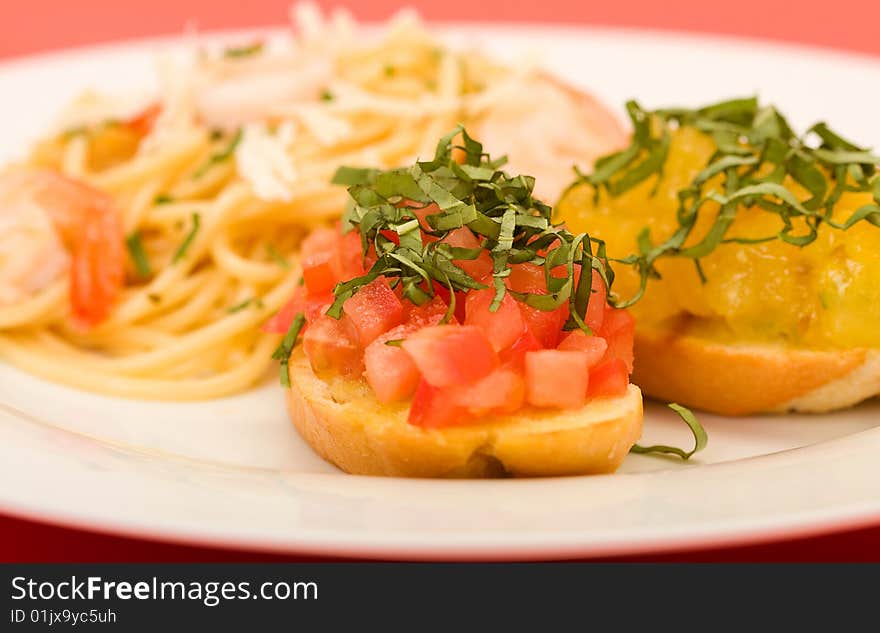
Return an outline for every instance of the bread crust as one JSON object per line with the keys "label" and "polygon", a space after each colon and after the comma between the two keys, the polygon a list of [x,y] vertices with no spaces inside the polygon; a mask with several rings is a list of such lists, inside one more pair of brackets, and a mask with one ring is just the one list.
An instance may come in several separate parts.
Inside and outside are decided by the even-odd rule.
{"label": "bread crust", "polygon": [[822,351],[797,349],[781,345],[735,344],[715,341],[670,328],[652,327],[637,329],[635,341],[635,364],[633,380],[649,396],[724,415],[737,416],[766,412],[823,412],[848,407],[880,393],[880,352],[865,349]]}
{"label": "bread crust", "polygon": [[512,416],[483,420],[479,423],[439,429],[424,429],[407,423],[408,403],[384,405],[377,401],[365,383],[336,376],[315,376],[302,350],[296,348],[289,361],[290,388],[286,394],[290,417],[302,437],[327,461],[352,474],[408,477],[459,478],[555,476],[606,473],[616,470],[640,435],[642,428],[642,400],[640,390],[632,384],[623,397],[597,399],[579,411],[554,411],[527,409]]}

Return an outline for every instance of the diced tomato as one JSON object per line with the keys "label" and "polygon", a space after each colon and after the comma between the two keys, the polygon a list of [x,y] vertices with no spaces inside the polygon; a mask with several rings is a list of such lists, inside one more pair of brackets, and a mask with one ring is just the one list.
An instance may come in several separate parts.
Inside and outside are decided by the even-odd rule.
{"label": "diced tomato", "polygon": [[[466,318],[466,304],[467,292],[455,291],[455,306],[454,315],[458,322],[463,323]],[[435,281],[433,283],[435,295],[441,297],[448,307],[451,300],[450,289]]]}
{"label": "diced tomato", "polygon": [[363,358],[363,349],[355,342],[342,321],[322,314],[311,323],[303,336],[303,347],[314,371],[334,370],[345,376],[356,377],[361,375],[364,371]]}
{"label": "diced tomato", "polygon": [[633,353],[635,321],[631,314],[626,310],[608,307],[605,312],[603,325],[599,332],[606,340],[608,344],[605,360],[620,359],[625,363],[628,373],[632,373],[634,357]]}
{"label": "diced tomato", "polygon": [[509,267],[511,271],[507,279],[508,286],[513,290],[518,292],[539,293],[546,293],[546,286],[544,272],[544,268],[528,263],[513,265]]}
{"label": "diced tomato", "polygon": [[[559,341],[561,329],[568,319],[568,305],[564,304],[551,311],[540,310],[518,301],[518,306],[526,324],[544,348],[555,348]],[[510,267],[511,272],[507,282],[511,289],[520,292],[535,294],[546,294],[546,286],[543,268],[532,264],[525,263]]]}
{"label": "diced tomato", "polygon": [[589,336],[580,330],[574,330],[566,335],[557,347],[558,350],[578,351],[582,351],[588,354],[588,367],[594,367],[602,360],[608,348],[607,342],[601,336]]}
{"label": "diced tomato", "polygon": [[623,360],[615,358],[606,361],[594,368],[590,373],[588,392],[588,397],[615,397],[625,394],[629,383],[628,376],[628,368]]}
{"label": "diced tomato", "polygon": [[[492,274],[493,270],[492,260],[486,251],[482,251],[476,259],[468,260],[452,260],[455,264],[473,278],[478,280]],[[441,241],[448,244],[453,247],[472,249],[480,247],[480,241],[468,227],[462,227],[449,232]]]}
{"label": "diced tomato", "polygon": [[434,325],[438,325],[445,315],[448,307],[445,301],[439,296],[436,296],[421,306],[417,306],[409,301],[403,301],[403,322],[406,324],[413,324],[419,328]]}
{"label": "diced tomato", "polygon": [[585,404],[589,380],[588,355],[582,351],[538,350],[526,353],[525,360],[526,398],[530,404],[541,407],[580,408]]}
{"label": "diced tomato", "polygon": [[342,236],[337,234],[332,265],[334,274],[338,280],[345,281],[365,274],[364,259],[360,237],[357,231],[352,231]]}
{"label": "diced tomato", "polygon": [[605,285],[597,271],[592,271],[592,282],[590,299],[587,308],[585,318],[585,322],[595,333],[599,330],[603,323],[606,306],[606,292]]}
{"label": "diced tomato", "polygon": [[[563,264],[551,269],[551,276],[558,278],[567,278],[567,265]],[[573,282],[576,286],[579,282],[581,269],[581,265],[578,263],[573,263]]]}
{"label": "diced tomato", "polygon": [[308,324],[313,321],[324,312],[334,299],[333,294],[327,293],[314,296],[308,295],[304,287],[299,287],[291,300],[263,325],[262,331],[270,333],[286,333],[297,313],[303,313]]}
{"label": "diced tomato", "polygon": [[449,387],[449,397],[457,404],[465,408],[470,412],[477,415],[483,415],[490,412],[506,414],[515,412],[523,405],[525,398],[525,383],[521,375],[511,367],[502,367],[493,371],[485,377],[473,384],[459,387]]}
{"label": "diced tomato", "polygon": [[485,333],[496,351],[504,350],[514,344],[522,335],[526,328],[525,323],[516,301],[511,295],[505,294],[497,311],[491,312],[490,307],[495,295],[494,288],[468,292],[466,300],[466,313],[465,324],[480,327]]}
{"label": "diced tomato", "polygon": [[500,360],[506,365],[513,367],[519,371],[523,371],[525,354],[528,352],[543,349],[541,343],[529,329],[526,329],[523,334],[519,337],[509,349],[503,351],[500,355]]}
{"label": "diced tomato", "polygon": [[410,336],[403,342],[403,349],[411,356],[427,382],[434,386],[441,386],[470,384],[489,374],[498,364],[498,358],[489,341],[481,329],[473,326],[447,325],[440,325],[423,328]]}
{"label": "diced tomato", "polygon": [[310,293],[315,294],[330,292],[339,280],[334,273],[332,264],[333,252],[324,252],[304,256],[302,260],[302,271],[304,282]]}
{"label": "diced tomato", "polygon": [[334,252],[341,236],[337,229],[333,229],[324,227],[313,229],[304,239],[301,245],[301,252],[304,257]]}
{"label": "diced tomato", "polygon": [[399,346],[386,345],[386,342],[398,339],[404,339],[417,328],[412,325],[401,325],[381,335],[366,347],[364,353],[365,375],[379,402],[387,403],[404,399],[413,394],[420,380],[420,373],[410,356]]}
{"label": "diced tomato", "polygon": [[[423,230],[428,231],[433,231],[433,230],[427,220],[427,217],[441,212],[437,204],[432,204],[422,207],[420,203],[409,200],[404,200],[398,205],[411,207],[412,212],[418,219]],[[427,241],[436,240],[436,238],[431,238],[431,236],[423,236],[423,239]]]}
{"label": "diced tomato", "polygon": [[343,306],[344,318],[352,327],[360,344],[366,346],[383,333],[401,324],[403,317],[403,306],[384,278],[377,278],[359,289],[353,296],[346,300]]}
{"label": "diced tomato", "polygon": [[427,381],[421,380],[418,385],[413,399],[408,418],[408,423],[425,428],[440,428],[469,422],[472,416],[466,409],[458,405],[445,395],[442,390],[430,385]]}
{"label": "diced tomato", "polygon": [[379,231],[381,235],[395,244],[399,246],[400,242],[400,238],[397,232],[392,230],[385,229]]}
{"label": "diced tomato", "polygon": [[552,311],[545,311],[527,305],[518,301],[518,306],[528,327],[544,348],[555,348],[559,341],[562,328],[568,318],[568,305],[564,304]]}

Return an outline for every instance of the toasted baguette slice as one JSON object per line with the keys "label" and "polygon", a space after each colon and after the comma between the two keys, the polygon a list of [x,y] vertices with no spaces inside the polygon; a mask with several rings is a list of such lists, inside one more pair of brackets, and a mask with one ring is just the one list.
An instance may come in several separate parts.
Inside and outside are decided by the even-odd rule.
{"label": "toasted baguette slice", "polygon": [[485,419],[479,423],[441,429],[424,429],[407,423],[409,403],[385,405],[378,402],[365,382],[336,376],[319,377],[315,375],[301,349],[296,349],[289,361],[290,388],[287,396],[290,415],[301,436],[326,460],[351,474],[412,477],[465,478],[511,476],[547,476],[606,473],[615,471],[640,436],[642,428],[642,399],[640,390],[632,384],[623,397],[595,399],[579,411],[550,411],[529,408],[512,416]]}
{"label": "toasted baguette slice", "polygon": [[637,330],[635,342],[635,367],[633,379],[649,396],[724,415],[736,416],[765,412],[825,412],[850,406],[880,394],[880,351],[863,349],[824,351],[803,350],[781,345],[729,344],[668,328],[656,328]]}

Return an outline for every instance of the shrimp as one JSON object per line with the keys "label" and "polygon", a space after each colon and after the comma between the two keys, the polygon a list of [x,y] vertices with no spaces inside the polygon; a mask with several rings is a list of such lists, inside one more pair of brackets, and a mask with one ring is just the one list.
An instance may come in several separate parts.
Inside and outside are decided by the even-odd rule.
{"label": "shrimp", "polygon": [[0,305],[16,303],[41,290],[67,273],[70,280],[70,304],[74,325],[84,329],[95,326],[107,317],[122,287],[124,276],[124,240],[121,220],[109,196],[86,185],[53,171],[21,168],[0,175]]}
{"label": "shrimp", "polygon": [[536,177],[536,196],[555,205],[564,190],[574,178],[571,168],[576,165],[587,172],[598,157],[625,147],[629,137],[618,120],[604,105],[591,95],[564,83],[543,72],[536,72],[533,78],[533,90],[531,95],[514,94],[504,95],[487,108],[468,128],[472,136],[481,141],[488,152],[495,156],[508,155],[509,162],[505,169],[510,173],[528,174]]}

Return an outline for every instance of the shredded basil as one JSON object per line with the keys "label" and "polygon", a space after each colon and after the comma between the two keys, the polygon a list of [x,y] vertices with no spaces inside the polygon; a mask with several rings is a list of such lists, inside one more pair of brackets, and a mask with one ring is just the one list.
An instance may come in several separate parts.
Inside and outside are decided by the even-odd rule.
{"label": "shredded basil", "polygon": [[172,263],[177,263],[186,253],[190,247],[198,232],[200,227],[200,216],[197,212],[192,215],[192,227],[175,253],[172,258]]}
{"label": "shredded basil", "polygon": [[[629,147],[599,159],[592,174],[579,173],[573,185],[586,184],[593,188],[597,199],[602,192],[615,197],[651,178],[661,179],[673,130],[687,125],[711,137],[716,149],[705,166],[678,195],[678,229],[658,244],[653,241],[647,226],[638,239],[639,252],[615,261],[635,267],[641,278],[639,292],[618,307],[628,307],[642,296],[649,278],[658,276],[654,263],[663,256],[692,258],[704,282],[700,260],[726,242],[747,244],[778,240],[803,248],[816,240],[821,224],[844,231],[862,220],[880,227],[880,177],[876,173],[880,157],[834,133],[824,122],[812,126],[802,137],[795,134],[783,115],[772,106],[761,106],[753,96],[726,101],[695,109],[674,108],[646,111],[633,100],[626,105],[634,130]],[[728,236],[728,232],[741,208],[756,208],[779,216],[782,228],[774,234],[749,239]],[[833,219],[833,211],[843,192],[872,192],[875,203],[863,205],[842,222]],[[713,200],[721,207],[707,233],[698,244],[684,247],[706,203]],[[802,200],[787,185],[793,180],[810,194]],[[796,235],[792,218],[803,218],[806,231]],[[721,191],[707,186],[715,176],[722,176]]]}
{"label": "shredded basil", "polygon": [[253,298],[249,298],[244,300],[239,303],[227,308],[227,313],[233,314],[239,312],[252,305],[257,308],[262,308],[263,304],[260,298],[255,297]]}
{"label": "shredded basil", "polygon": [[198,168],[193,172],[192,179],[195,180],[199,179],[213,167],[218,164],[227,161],[233,156],[236,149],[241,141],[243,133],[240,127],[234,135],[226,147],[220,151],[213,154]]}
{"label": "shredded basil", "polygon": [[[506,294],[538,310],[551,311],[568,303],[570,318],[564,327],[569,330],[580,329],[591,334],[585,322],[590,300],[603,300],[615,305],[625,304],[613,292],[614,273],[603,241],[584,233],[574,235],[562,225],[551,222],[552,207],[533,197],[535,181],[531,176],[510,175],[501,169],[506,158],[492,159],[460,125],[439,140],[432,160],[420,161],[411,166],[383,171],[365,168],[339,167],[331,182],[347,186],[350,200],[342,220],[342,232],[357,231],[363,252],[375,251],[376,260],[364,274],[334,286],[334,301],[325,314],[340,319],[345,301],[381,275],[417,306],[429,301],[441,285],[449,291],[450,300],[444,322],[454,314],[456,292],[489,288],[487,284],[470,276],[457,262],[473,260],[487,252],[493,261],[492,286],[496,294],[489,310],[497,310]],[[503,280],[510,274],[510,266],[527,262],[543,268],[547,291],[546,295],[509,290]],[[708,437],[691,412],[678,405],[670,405],[686,422],[695,434],[696,447],[689,452],[671,447],[636,447],[637,452],[674,452],[686,459],[705,446]],[[441,241],[451,232],[466,225],[480,242],[479,248],[457,248]],[[640,162],[637,174],[626,179],[627,184],[644,178],[644,170],[655,169],[668,150],[668,140],[660,140],[655,155]],[[304,321],[300,313],[274,358],[281,360],[288,357]],[[592,271],[605,282],[605,296],[592,298]],[[418,211],[428,208],[437,209],[424,217],[428,234],[436,240],[423,240]],[[287,367],[282,366],[282,384],[287,380]],[[582,266],[583,275],[575,275],[575,264]],[[387,345],[399,345],[399,340],[390,340]],[[453,144],[460,135],[461,145]]]}
{"label": "shredded basil", "polygon": [[303,313],[297,313],[294,318],[285,336],[279,345],[273,353],[272,358],[276,360],[280,361],[280,380],[283,387],[290,388],[290,384],[288,367],[289,363],[289,358],[301,332],[306,322]]}
{"label": "shredded basil", "polygon": [[273,245],[269,244],[266,249],[269,257],[277,264],[282,268],[286,270],[290,269],[290,264],[278,251]]}
{"label": "shredded basil", "polygon": [[140,232],[133,232],[126,240],[126,246],[137,273],[140,277],[145,278],[151,276],[151,267],[145,250],[142,243]]}
{"label": "shredded basil", "polygon": [[[495,297],[489,309],[498,310],[505,294],[538,309],[549,311],[568,303],[572,316],[565,328],[589,330],[584,321],[591,294],[591,274],[575,280],[574,263],[596,271],[606,283],[607,299],[616,300],[610,293],[613,275],[603,242],[586,234],[575,235],[551,221],[551,207],[533,197],[534,177],[508,174],[501,169],[507,159],[492,159],[460,125],[439,140],[433,160],[418,162],[410,167],[387,170],[342,167],[337,170],[332,182],[348,186],[351,201],[343,219],[343,231],[358,230],[365,253],[372,245],[379,257],[366,274],[335,286],[335,300],[326,314],[339,319],[344,302],[366,284],[381,275],[401,285],[403,296],[419,306],[433,297],[439,284],[447,288],[454,299],[455,292],[488,288],[486,284],[470,276],[457,262],[476,259],[485,251],[492,258]],[[510,272],[509,265],[527,262],[543,267],[548,284],[548,294],[514,292],[503,283]],[[440,238],[465,225],[482,241],[479,249],[454,248],[439,240],[423,241],[416,211],[435,204],[438,212],[426,216],[429,235]],[[567,278],[551,272],[561,265],[567,272]],[[459,149],[465,157],[460,163],[452,154]],[[390,231],[398,235],[399,244],[387,237]],[[452,141],[461,134],[462,146],[455,146]],[[405,198],[410,204],[400,205]]]}
{"label": "shredded basil", "polygon": [[666,405],[671,409],[676,412],[679,416],[688,426],[694,436],[694,446],[690,451],[686,451],[680,448],[664,445],[641,446],[637,444],[631,448],[631,452],[639,454],[664,454],[675,455],[686,461],[696,453],[704,449],[708,442],[708,434],[699,422],[693,412],[687,408],[675,403]]}
{"label": "shredded basil", "polygon": [[265,42],[258,41],[251,44],[237,47],[229,47],[224,50],[224,57],[231,58],[239,58],[252,56],[262,52],[265,46]]}

